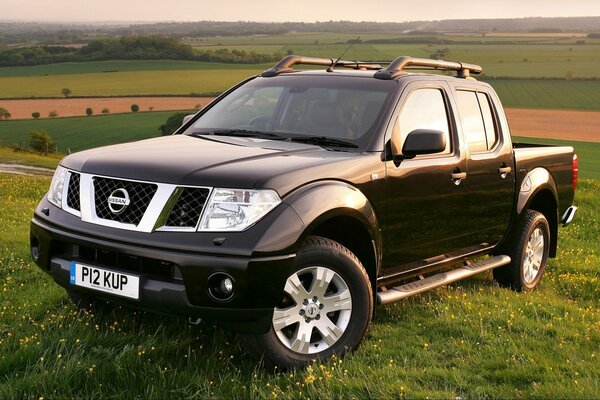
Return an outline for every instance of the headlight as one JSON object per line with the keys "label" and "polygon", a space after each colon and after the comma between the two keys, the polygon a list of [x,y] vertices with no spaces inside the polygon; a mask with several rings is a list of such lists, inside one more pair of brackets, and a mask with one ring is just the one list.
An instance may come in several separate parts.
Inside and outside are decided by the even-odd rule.
{"label": "headlight", "polygon": [[60,166],[58,166],[53,177],[47,197],[49,201],[58,207],[62,208],[62,202],[64,187],[65,180],[67,176],[67,170]]}
{"label": "headlight", "polygon": [[198,230],[205,231],[242,231],[259,220],[282,201],[276,192],[271,190],[214,189],[213,193],[207,205]]}

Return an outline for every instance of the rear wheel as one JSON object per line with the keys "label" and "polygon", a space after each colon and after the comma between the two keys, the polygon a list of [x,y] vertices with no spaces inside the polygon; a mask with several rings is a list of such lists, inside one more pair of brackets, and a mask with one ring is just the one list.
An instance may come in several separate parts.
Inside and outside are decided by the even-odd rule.
{"label": "rear wheel", "polygon": [[539,284],[546,267],[549,252],[550,242],[550,227],[544,215],[536,211],[528,210],[525,215],[521,224],[513,233],[506,246],[506,252],[511,258],[511,263],[503,267],[493,270],[494,278],[501,286],[510,287],[518,291],[529,291],[535,289]]}
{"label": "rear wheel", "polygon": [[335,354],[341,357],[348,351],[357,347],[365,335],[372,319],[373,299],[369,278],[357,257],[345,247],[329,239],[318,237],[309,237],[297,255],[295,267],[286,280],[282,301],[274,310],[271,329],[265,334],[249,337],[253,351],[262,357],[267,365],[287,368],[306,365],[316,358],[325,358]]}

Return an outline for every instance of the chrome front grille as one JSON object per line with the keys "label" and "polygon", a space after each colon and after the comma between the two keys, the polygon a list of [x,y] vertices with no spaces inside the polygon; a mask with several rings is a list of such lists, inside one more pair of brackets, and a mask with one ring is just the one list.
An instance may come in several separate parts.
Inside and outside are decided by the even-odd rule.
{"label": "chrome front grille", "polygon": [[[70,176],[63,195],[62,209],[80,218],[85,222],[122,229],[142,232],[165,231],[195,231],[198,225],[207,200],[210,196],[212,188],[206,187],[193,187],[142,181],[130,180],[69,171]],[[120,204],[120,200],[127,204]]]}
{"label": "chrome front grille", "polygon": [[198,188],[184,187],[177,201],[170,212],[166,223],[165,224],[166,227],[196,227],[209,194],[210,190],[206,188]]}
{"label": "chrome front grille", "polygon": [[[128,224],[138,225],[141,221],[151,201],[157,190],[157,185],[148,183],[99,177],[93,177],[95,207],[96,215],[100,218]],[[122,212],[116,213],[110,209],[108,199],[113,193],[120,189],[126,191],[129,197],[130,204],[123,208]]]}

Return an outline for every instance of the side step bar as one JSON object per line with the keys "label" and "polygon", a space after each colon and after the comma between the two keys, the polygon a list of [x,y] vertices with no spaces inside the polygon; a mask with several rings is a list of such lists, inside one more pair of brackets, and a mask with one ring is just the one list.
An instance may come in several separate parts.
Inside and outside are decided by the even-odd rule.
{"label": "side step bar", "polygon": [[498,255],[476,263],[461,267],[447,272],[441,273],[380,292],[377,295],[377,304],[386,304],[398,301],[408,297],[428,291],[444,285],[449,284],[467,278],[485,271],[506,265],[511,262],[511,258],[506,255]]}

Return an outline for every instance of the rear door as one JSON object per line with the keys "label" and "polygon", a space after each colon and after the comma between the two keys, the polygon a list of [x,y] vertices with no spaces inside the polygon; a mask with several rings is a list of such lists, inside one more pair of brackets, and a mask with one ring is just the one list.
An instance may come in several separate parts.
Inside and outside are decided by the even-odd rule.
{"label": "rear door", "polygon": [[464,214],[477,221],[475,232],[481,243],[492,245],[497,243],[503,236],[508,228],[511,216],[515,189],[515,176],[512,146],[509,132],[502,132],[502,126],[498,112],[502,112],[501,106],[492,90],[485,86],[464,84],[453,88],[464,140],[467,148],[467,171],[466,187],[470,194],[468,203],[468,211]]}

